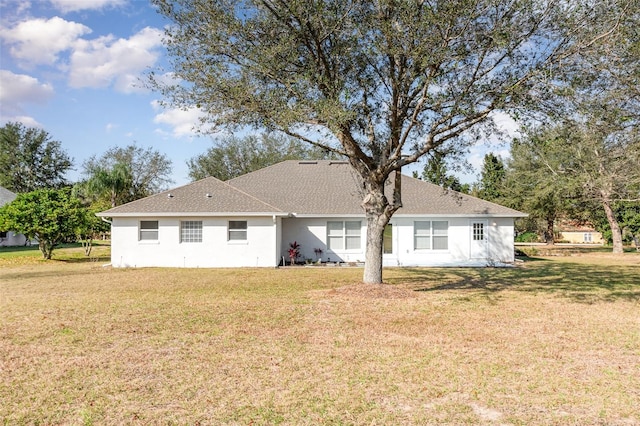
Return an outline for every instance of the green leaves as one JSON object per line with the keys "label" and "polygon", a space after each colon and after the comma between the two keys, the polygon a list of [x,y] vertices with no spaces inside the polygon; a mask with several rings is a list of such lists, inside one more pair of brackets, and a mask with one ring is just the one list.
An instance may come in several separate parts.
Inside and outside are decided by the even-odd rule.
{"label": "green leaves", "polygon": [[28,128],[19,123],[8,123],[0,129],[0,185],[14,192],[27,192],[42,188],[58,188],[67,184],[64,174],[72,167],[72,159],[62,150],[60,141],[53,141],[46,131],[35,128]]}
{"label": "green leaves", "polygon": [[38,239],[40,249],[45,259],[50,259],[54,248],[59,244],[66,241],[75,239],[79,232],[89,226],[87,218],[88,212],[81,204],[79,199],[72,197],[69,189],[42,189],[26,193],[18,194],[15,200],[0,208],[0,226],[5,229],[19,232],[30,238]]}

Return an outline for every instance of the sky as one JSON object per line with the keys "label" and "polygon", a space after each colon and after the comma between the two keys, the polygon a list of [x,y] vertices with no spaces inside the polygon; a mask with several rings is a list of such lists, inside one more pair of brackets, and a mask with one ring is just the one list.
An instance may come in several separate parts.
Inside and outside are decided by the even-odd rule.
{"label": "sky", "polygon": [[[75,169],[67,174],[71,182],[81,180],[82,163],[92,156],[99,156],[112,147],[123,147],[134,144],[145,149],[150,147],[167,156],[172,162],[173,187],[189,183],[187,161],[203,153],[215,143],[211,136],[198,134],[195,130],[200,114],[196,109],[186,111],[165,109],[160,106],[161,95],[144,87],[147,71],[168,65],[162,41],[164,27],[169,24],[147,0],[0,0],[0,126],[10,122],[19,122],[28,127],[38,127],[48,132],[52,140],[60,141],[63,150],[73,158]],[[458,175],[464,183],[476,181],[485,153],[490,150],[506,159],[509,149],[495,138],[472,148],[468,158],[472,169]],[[508,133],[517,129],[515,123],[507,115],[499,114],[494,118]]]}

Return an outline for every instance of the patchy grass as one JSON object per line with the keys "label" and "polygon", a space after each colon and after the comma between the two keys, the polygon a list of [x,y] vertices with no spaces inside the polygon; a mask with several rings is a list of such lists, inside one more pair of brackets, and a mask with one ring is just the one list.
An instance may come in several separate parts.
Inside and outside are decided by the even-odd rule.
{"label": "patchy grass", "polygon": [[0,416],[4,424],[368,424],[567,424],[640,425],[640,255],[630,253],[618,257],[602,254],[534,259],[512,269],[386,269],[386,287],[357,284],[363,270],[356,268],[222,269],[112,269],[95,262],[79,262],[73,249],[59,251],[58,261],[43,262],[35,259],[18,263],[0,257]]}

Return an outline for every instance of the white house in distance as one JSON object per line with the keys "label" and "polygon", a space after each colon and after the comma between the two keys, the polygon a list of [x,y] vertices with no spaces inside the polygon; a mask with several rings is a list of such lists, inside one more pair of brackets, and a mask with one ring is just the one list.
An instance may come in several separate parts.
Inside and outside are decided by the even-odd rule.
{"label": "white house in distance", "polygon": [[[101,212],[99,216],[111,219],[112,265],[118,267],[275,267],[289,261],[288,252],[289,244],[295,241],[300,245],[301,260],[329,262],[363,262],[365,258],[366,220],[361,204],[362,196],[356,175],[346,161],[298,161],[290,160],[224,182],[211,177]],[[508,264],[514,262],[514,219],[527,214],[453,191],[444,191],[441,187],[403,175],[402,180],[402,208],[393,216],[385,233],[383,262],[384,266],[485,266],[489,264]]]}
{"label": "white house in distance", "polygon": [[[21,246],[32,243],[22,234],[18,233],[11,230],[4,230],[0,229],[0,246]],[[13,201],[17,196],[16,194],[10,191],[3,187],[0,187],[0,207]]]}

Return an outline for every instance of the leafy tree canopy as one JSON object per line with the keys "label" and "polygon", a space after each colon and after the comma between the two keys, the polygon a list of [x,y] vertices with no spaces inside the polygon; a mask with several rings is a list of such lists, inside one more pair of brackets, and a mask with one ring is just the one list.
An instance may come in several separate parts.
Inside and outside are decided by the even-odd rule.
{"label": "leafy tree canopy", "polygon": [[83,163],[83,173],[86,179],[85,191],[92,195],[105,197],[114,205],[128,202],[145,197],[164,190],[171,182],[171,161],[163,154],[151,148],[144,149],[135,145],[130,145],[126,147],[112,147],[99,157],[94,155]]}
{"label": "leafy tree canopy", "polygon": [[75,238],[79,230],[85,226],[87,211],[82,205],[79,199],[72,196],[69,188],[62,189],[41,189],[26,193],[17,194],[16,199],[0,208],[0,228],[14,230],[23,234],[29,238],[36,238],[39,243],[39,247],[45,259],[50,259],[55,247],[61,243]]}
{"label": "leafy tree canopy", "polygon": [[541,0],[498,2],[491,0],[404,1],[336,0],[249,0],[245,1],[205,0],[153,0],[160,12],[175,23],[167,29],[166,43],[172,62],[173,83],[164,84],[152,74],[151,83],[165,94],[169,103],[182,107],[200,106],[213,124],[273,129],[289,134],[316,146],[346,156],[362,184],[367,226],[364,283],[382,283],[382,246],[384,227],[401,205],[401,179],[396,178],[394,187],[385,191],[386,180],[437,147],[458,153],[474,140],[481,125],[488,123],[491,111],[506,110],[538,102],[550,77],[558,78],[574,55],[596,42],[614,29],[618,10],[606,2],[587,1],[563,2]]}
{"label": "leafy tree canopy", "polygon": [[506,173],[504,163],[501,157],[490,152],[484,155],[479,184],[479,196],[484,199],[490,201],[499,201],[503,196]]}
{"label": "leafy tree canopy", "polygon": [[212,176],[224,181],[277,163],[285,160],[302,159],[328,159],[337,158],[336,154],[312,147],[296,139],[289,137],[284,137],[271,134],[265,134],[258,136],[250,135],[242,138],[232,137],[220,140],[217,144],[206,152],[191,159],[187,162],[189,169],[189,175],[192,180],[196,180]]}
{"label": "leafy tree canopy", "polygon": [[52,140],[50,135],[45,130],[34,128],[28,128],[20,123],[8,123],[0,129],[0,185],[14,192],[19,193],[29,192],[41,188],[59,188],[68,184],[64,174],[73,166],[72,160],[62,148],[59,141]]}
{"label": "leafy tree canopy", "polygon": [[424,167],[422,173],[421,178],[426,181],[430,182],[443,187],[443,188],[465,193],[470,193],[470,184],[461,184],[460,180],[454,175],[449,173],[446,159],[446,155],[439,151],[435,150],[427,155],[427,162]]}

